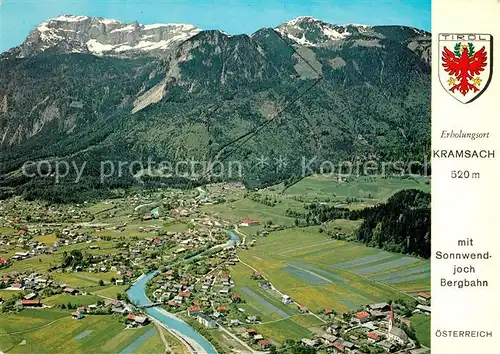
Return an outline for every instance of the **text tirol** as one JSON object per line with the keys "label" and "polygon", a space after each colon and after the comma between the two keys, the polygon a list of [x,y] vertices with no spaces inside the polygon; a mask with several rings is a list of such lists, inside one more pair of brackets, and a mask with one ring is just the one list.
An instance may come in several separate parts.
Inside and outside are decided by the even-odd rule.
{"label": "text tirol", "polygon": [[478,41],[482,40],[486,41],[491,39],[490,35],[480,34],[439,34],[440,40],[461,41],[467,41],[465,40],[474,41]]}

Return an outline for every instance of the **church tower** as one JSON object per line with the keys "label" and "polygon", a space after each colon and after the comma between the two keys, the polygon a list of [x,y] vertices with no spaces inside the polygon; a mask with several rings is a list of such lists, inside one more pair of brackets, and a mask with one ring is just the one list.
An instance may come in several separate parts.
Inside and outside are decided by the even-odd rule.
{"label": "church tower", "polygon": [[391,308],[389,317],[389,321],[388,332],[391,332],[391,330],[394,324],[394,308],[392,304],[391,303]]}

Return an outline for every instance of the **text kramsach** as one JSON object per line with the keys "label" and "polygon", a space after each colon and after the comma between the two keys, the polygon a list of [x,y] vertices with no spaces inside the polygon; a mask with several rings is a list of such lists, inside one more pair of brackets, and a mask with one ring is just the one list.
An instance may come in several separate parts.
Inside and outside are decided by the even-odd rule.
{"label": "text kramsach", "polygon": [[433,158],[455,158],[476,159],[486,159],[495,158],[495,150],[448,150],[442,149],[444,150],[433,150]]}

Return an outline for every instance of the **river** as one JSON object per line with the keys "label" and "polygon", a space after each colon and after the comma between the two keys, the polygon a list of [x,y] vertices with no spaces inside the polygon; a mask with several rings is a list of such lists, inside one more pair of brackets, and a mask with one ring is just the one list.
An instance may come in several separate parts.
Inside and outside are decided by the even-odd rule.
{"label": "river", "polygon": [[[197,354],[207,353],[208,354],[218,353],[211,343],[185,322],[160,307],[150,307],[144,309],[147,314],[157,320],[167,328],[183,338],[195,348]],[[153,278],[159,271],[155,271],[148,274],[139,279],[127,292],[127,294],[131,302],[137,306],[147,305],[152,303],[146,295],[145,291],[147,282]]]}

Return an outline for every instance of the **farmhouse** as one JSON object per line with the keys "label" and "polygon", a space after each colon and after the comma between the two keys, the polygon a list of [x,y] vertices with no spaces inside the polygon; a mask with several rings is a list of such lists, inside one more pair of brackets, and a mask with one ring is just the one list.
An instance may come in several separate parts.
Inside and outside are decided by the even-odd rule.
{"label": "farmhouse", "polygon": [[374,343],[380,341],[380,337],[377,333],[373,332],[369,332],[368,334],[367,332],[367,337],[370,342]]}
{"label": "farmhouse", "polygon": [[388,352],[392,352],[395,347],[395,345],[389,341],[388,340],[384,340],[380,342],[379,341],[378,345]]}
{"label": "farmhouse", "polygon": [[369,305],[369,310],[373,311],[377,311],[386,312],[390,311],[390,306],[388,303],[384,302],[382,303],[378,303]]}
{"label": "farmhouse", "polygon": [[301,343],[306,346],[310,347],[314,347],[319,344],[317,340],[306,339],[308,338],[303,338],[302,340],[301,338]]}
{"label": "farmhouse", "polygon": [[320,338],[324,344],[330,345],[334,343],[338,338],[337,336],[325,333],[323,333]]}
{"label": "farmhouse", "polygon": [[192,306],[187,309],[187,311],[189,316],[195,316],[199,314],[200,314],[201,310],[200,306]]}
{"label": "farmhouse", "polygon": [[85,316],[79,311],[75,311],[77,312],[72,312],[71,315],[73,319],[81,319]]}
{"label": "farmhouse", "polygon": [[22,298],[26,300],[31,300],[36,298],[37,296],[37,294],[35,293],[31,293],[27,295]]}
{"label": "farmhouse", "polygon": [[260,334],[255,334],[253,338],[254,342],[257,342],[264,339],[264,337]]}
{"label": "farmhouse", "polygon": [[244,219],[240,221],[240,226],[245,226],[245,227],[257,225],[259,224],[259,221],[257,220],[248,219]]}
{"label": "farmhouse", "polygon": [[38,299],[34,299],[30,300],[21,300],[21,305],[24,307],[41,307],[42,305],[41,301]]}
{"label": "farmhouse", "polygon": [[261,350],[265,350],[269,348],[272,344],[271,341],[264,339],[263,339],[258,342],[258,343],[260,347]]}
{"label": "farmhouse", "polygon": [[63,292],[68,294],[75,295],[79,292],[76,289],[68,287],[67,287],[63,289]]}
{"label": "farmhouse", "polygon": [[354,315],[358,323],[364,323],[369,321],[369,316],[370,316],[368,312],[362,311],[363,312],[359,312]]}
{"label": "farmhouse", "polygon": [[422,313],[430,315],[431,313],[431,308],[432,307],[419,304],[417,306],[415,311],[422,312]]}
{"label": "farmhouse", "polygon": [[418,295],[418,299],[421,301],[427,302],[425,301],[430,301],[431,297],[431,295],[425,292],[420,292]]}
{"label": "farmhouse", "polygon": [[257,336],[257,331],[255,330],[256,329],[250,328],[246,330],[245,336],[249,338],[253,338],[256,334]]}

